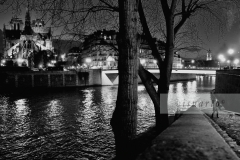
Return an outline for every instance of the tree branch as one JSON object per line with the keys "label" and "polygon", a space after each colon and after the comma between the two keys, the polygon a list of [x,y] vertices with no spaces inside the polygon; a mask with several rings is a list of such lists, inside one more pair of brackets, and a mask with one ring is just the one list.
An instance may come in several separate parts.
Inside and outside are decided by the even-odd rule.
{"label": "tree branch", "polygon": [[158,61],[158,66],[160,66],[162,62],[162,60],[159,53],[156,45],[154,40],[153,39],[148,26],[145,15],[143,9],[141,0],[139,0],[138,10],[140,18],[141,23],[143,28],[143,32],[145,33],[148,43],[152,51],[152,54],[154,58]]}
{"label": "tree branch", "polygon": [[163,11],[165,18],[165,20],[168,16],[170,11],[167,0],[161,0],[161,3]]}
{"label": "tree branch", "polygon": [[113,6],[105,1],[106,0],[101,0],[99,1],[103,3],[114,11],[117,12],[119,12],[119,8],[115,6]]}
{"label": "tree branch", "polygon": [[154,104],[154,107],[159,106],[160,106],[160,98],[157,94],[157,92],[155,88],[154,87],[151,82],[151,78],[148,76],[147,76],[148,74],[141,64],[140,62],[140,58],[139,60],[139,67],[138,72],[139,76],[141,79],[141,80],[147,91]]}

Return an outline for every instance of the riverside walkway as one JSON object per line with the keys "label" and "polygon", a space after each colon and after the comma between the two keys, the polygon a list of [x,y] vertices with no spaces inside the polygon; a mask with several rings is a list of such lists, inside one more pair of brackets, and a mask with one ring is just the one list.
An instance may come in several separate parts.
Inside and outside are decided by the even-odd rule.
{"label": "riverside walkway", "polygon": [[183,115],[168,128],[164,131],[153,141],[151,146],[138,156],[137,160],[170,160],[174,159],[183,160],[216,160],[235,160],[239,159],[235,153],[226,142],[223,138],[216,130],[205,116],[204,113],[194,106],[193,106],[183,113]]}

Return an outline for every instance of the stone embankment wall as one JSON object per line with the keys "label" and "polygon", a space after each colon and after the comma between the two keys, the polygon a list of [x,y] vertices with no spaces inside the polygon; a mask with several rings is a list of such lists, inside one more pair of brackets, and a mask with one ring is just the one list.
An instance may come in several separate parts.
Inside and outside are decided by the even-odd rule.
{"label": "stone embankment wall", "polygon": [[55,87],[61,87],[82,86],[86,86],[90,85],[89,82],[89,72],[85,72],[63,71],[41,71],[37,72],[31,71],[16,72],[12,71],[6,71],[4,72],[0,72],[0,87],[3,88],[28,88]]}
{"label": "stone embankment wall", "polygon": [[[109,85],[118,85],[118,70],[112,70],[106,71],[99,69],[93,69],[91,70],[86,70],[75,72],[77,71],[0,71],[0,88],[26,88],[26,87],[30,88],[53,87],[64,87],[85,86],[93,86],[100,85],[98,86]],[[175,81],[190,80],[196,79],[196,74],[174,73],[171,76],[171,81]],[[159,77],[159,73],[154,73],[156,77]],[[141,83],[141,79],[139,77],[138,81]]]}
{"label": "stone embankment wall", "polygon": [[[196,74],[181,73],[172,73],[170,79],[170,81],[182,81],[191,80],[195,80],[196,78]],[[158,72],[157,74],[153,74],[158,78],[160,77],[160,75]]]}
{"label": "stone embankment wall", "polygon": [[240,70],[236,69],[238,70],[217,70],[216,73],[215,93],[240,93]]}
{"label": "stone embankment wall", "polygon": [[230,111],[240,113],[240,106],[239,108],[240,100],[240,70],[218,70],[216,73],[216,79],[214,96],[215,96],[225,109]]}

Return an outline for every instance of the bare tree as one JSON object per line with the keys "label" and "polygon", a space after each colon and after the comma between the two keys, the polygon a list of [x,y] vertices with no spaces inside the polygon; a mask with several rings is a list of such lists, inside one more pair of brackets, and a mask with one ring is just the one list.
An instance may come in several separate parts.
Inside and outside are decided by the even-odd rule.
{"label": "bare tree", "polygon": [[[153,57],[157,60],[157,63],[159,67],[160,74],[160,78],[156,80],[156,77],[140,66],[139,69],[139,74],[154,104],[156,121],[157,128],[161,130],[165,129],[168,125],[168,109],[167,105],[169,85],[171,75],[174,52],[176,48],[175,44],[177,35],[179,36],[180,31],[189,19],[197,14],[201,14],[201,12],[205,12],[215,15],[212,9],[215,4],[223,3],[216,0],[208,0],[204,1],[198,0],[180,0],[182,1],[174,0],[169,1],[161,0],[159,5],[154,4],[161,7],[159,8],[164,16],[163,24],[165,24],[165,29],[163,28],[159,29],[165,33],[160,34],[165,36],[165,57],[163,60],[161,57],[154,40],[147,20],[144,11],[144,7],[140,0],[139,5],[139,11],[140,19],[143,29],[143,33],[146,35],[148,43],[151,48]],[[158,91],[153,86],[152,80],[158,84]],[[160,14],[159,17],[163,17]]]}
{"label": "bare tree", "polygon": [[[215,0],[154,0],[144,1],[138,0],[134,1],[126,0],[118,0],[119,6],[116,1],[104,0],[95,1],[79,0],[81,1],[73,0],[69,1],[65,0],[41,0],[33,2],[29,5],[43,16],[47,16],[49,23],[56,27],[60,27],[62,31],[59,35],[70,35],[71,38],[83,38],[89,33],[98,29],[107,29],[112,28],[117,29],[120,25],[120,33],[118,45],[119,51],[119,84],[118,97],[116,106],[111,123],[114,131],[117,149],[117,155],[122,156],[125,151],[130,156],[129,152],[132,140],[136,137],[136,118],[137,92],[136,85],[137,71],[136,67],[138,67],[138,73],[147,91],[153,102],[155,111],[156,123],[157,128],[161,131],[168,126],[168,107],[167,103],[170,79],[171,75],[174,52],[180,48],[185,48],[190,45],[184,41],[188,35],[198,37],[196,30],[192,30],[189,34],[188,22],[194,22],[190,19],[199,16],[205,17],[207,12],[212,18],[219,19],[214,10],[216,6],[228,3],[234,3],[234,0],[225,1]],[[136,5],[138,5],[139,19],[141,23],[142,31],[152,51],[152,55],[157,61],[161,78],[158,79],[152,74],[143,68],[138,61],[138,43],[136,39],[137,29],[137,24]],[[163,47],[165,48],[165,59],[162,58],[155,41],[153,37],[160,37],[165,43]],[[27,6],[27,0],[18,1],[14,0],[10,1],[5,1],[6,8],[14,4]],[[159,89],[155,90],[153,82],[157,83]],[[146,11],[152,10],[151,13]]]}

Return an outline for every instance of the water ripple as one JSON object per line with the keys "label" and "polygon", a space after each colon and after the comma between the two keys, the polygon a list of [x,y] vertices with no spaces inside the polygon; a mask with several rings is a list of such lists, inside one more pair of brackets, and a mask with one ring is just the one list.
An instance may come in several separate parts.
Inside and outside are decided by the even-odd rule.
{"label": "water ripple", "polygon": [[[1,154],[0,159],[57,159],[75,159],[79,158],[84,159],[108,159],[114,156],[115,149],[114,146],[114,138],[110,124],[110,120],[115,106],[117,95],[117,86],[108,86],[106,87],[92,87],[81,89],[77,89],[58,91],[52,91],[44,93],[24,94],[4,94],[0,95],[0,146]],[[209,100],[209,91],[214,87],[215,79],[199,77],[196,81],[172,83],[169,90],[169,112],[174,112],[177,106],[186,101],[201,100]],[[138,91],[138,121],[137,132],[140,133],[146,130],[149,126],[154,124],[154,110],[152,102],[143,86],[139,86]]]}

